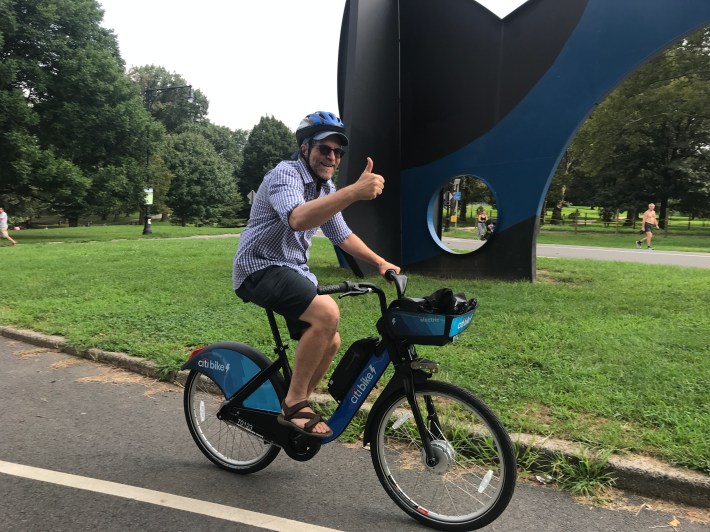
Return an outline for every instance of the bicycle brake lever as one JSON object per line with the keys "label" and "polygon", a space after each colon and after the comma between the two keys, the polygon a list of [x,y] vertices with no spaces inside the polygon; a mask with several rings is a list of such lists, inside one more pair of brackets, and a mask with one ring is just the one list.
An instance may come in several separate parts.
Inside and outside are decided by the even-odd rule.
{"label": "bicycle brake lever", "polygon": [[359,289],[349,291],[338,296],[340,300],[341,299],[348,296],[353,296],[362,295],[373,291],[369,288],[365,288],[357,287]]}

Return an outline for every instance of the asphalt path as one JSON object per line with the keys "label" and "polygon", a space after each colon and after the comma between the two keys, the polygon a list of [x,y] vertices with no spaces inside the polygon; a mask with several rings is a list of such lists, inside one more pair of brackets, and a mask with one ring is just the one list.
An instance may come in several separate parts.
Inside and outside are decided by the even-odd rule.
{"label": "asphalt path", "polygon": [[[633,243],[627,248],[611,248],[587,246],[536,244],[536,257],[585,259],[622,262],[633,262],[645,264],[671,265],[689,267],[710,268],[710,253],[670,251],[657,247],[653,250],[637,249]],[[445,236],[442,241],[449,250],[465,253],[476,250],[484,246],[487,242],[472,238],[454,238]],[[193,236],[184,238],[238,238],[239,235],[230,234],[226,235],[207,235]],[[317,231],[316,236],[325,238],[322,232]]]}
{"label": "asphalt path", "polygon": [[[244,477],[215,468],[197,449],[184,423],[181,388],[69,355],[0,336],[0,530],[8,532],[45,531],[181,531],[316,530],[329,529],[350,531],[378,528],[393,531],[424,530],[390,501],[376,479],[367,450],[332,442],[310,462],[294,462],[282,453],[266,470]],[[627,509],[603,509],[575,502],[570,496],[548,487],[520,481],[508,510],[485,531],[646,531],[655,527],[686,532],[707,531],[707,526],[688,519],[699,512],[620,494],[614,500]]]}
{"label": "asphalt path", "polygon": [[[635,262],[645,264],[657,264],[689,267],[710,268],[710,253],[666,251],[658,247],[652,250],[638,249],[632,243],[628,249],[620,248],[608,248],[585,246],[542,244],[536,244],[537,257],[586,259],[625,262]],[[443,241],[451,250],[474,250],[479,248],[485,243],[479,240],[444,237]]]}

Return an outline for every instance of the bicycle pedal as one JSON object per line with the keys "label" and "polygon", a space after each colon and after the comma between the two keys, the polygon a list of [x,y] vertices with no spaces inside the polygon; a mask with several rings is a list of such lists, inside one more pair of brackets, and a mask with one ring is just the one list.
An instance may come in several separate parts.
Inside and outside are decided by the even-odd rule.
{"label": "bicycle pedal", "polygon": [[439,372],[439,364],[433,361],[425,359],[418,359],[411,362],[410,367],[414,370],[422,370],[432,374]]}

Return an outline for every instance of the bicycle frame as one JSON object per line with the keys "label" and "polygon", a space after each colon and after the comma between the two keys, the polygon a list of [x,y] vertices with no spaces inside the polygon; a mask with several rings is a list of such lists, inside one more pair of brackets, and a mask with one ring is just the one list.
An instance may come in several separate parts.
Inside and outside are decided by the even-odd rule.
{"label": "bicycle frame", "polygon": [[[489,524],[503,512],[513,495],[516,473],[515,452],[507,432],[490,408],[472,393],[448,382],[429,381],[439,364],[418,356],[416,345],[445,345],[470,326],[477,301],[443,288],[424,298],[403,297],[406,277],[389,272],[388,279],[395,282],[398,298],[388,305],[384,291],[374,284],[344,282],[338,285],[318,287],[318,294],[338,294],[342,297],[377,293],[382,316],[375,322],[379,335],[356,340],[344,353],[329,379],[328,392],[339,403],[327,421],[334,434],[325,439],[299,431],[279,418],[292,376],[291,368],[273,311],[266,310],[275,343],[276,360],[243,343],[219,342],[193,352],[183,369],[190,369],[184,393],[184,410],[190,432],[200,450],[217,466],[238,474],[254,473],[268,466],[282,449],[292,460],[310,461],[323,445],[341,436],[362,407],[368,409],[363,435],[363,446],[369,447],[375,472],[386,493],[409,517],[439,530],[471,530]],[[367,400],[386,372],[391,375],[373,403]]]}
{"label": "bicycle frame", "polygon": [[[428,459],[434,460],[423,415],[416,404],[414,393],[416,383],[430,378],[435,365],[430,362],[428,367],[415,367],[411,364],[416,358],[416,351],[413,345],[398,341],[389,334],[383,320],[386,310],[386,297],[381,288],[369,283],[346,283],[318,288],[320,294],[342,293],[344,297],[348,295],[360,295],[373,292],[378,295],[382,317],[376,324],[381,337],[370,357],[331,416],[326,422],[333,432],[332,436],[317,440],[317,444],[328,443],[338,438],[350,423],[384,373],[391,362],[395,364],[395,372],[371,410],[375,412],[379,404],[392,393],[404,388],[413,411]],[[242,373],[236,381],[227,379],[226,372],[215,377],[214,370],[210,375],[228,399],[224,402],[217,415],[219,419],[227,420],[263,437],[286,450],[295,439],[302,441],[315,440],[303,435],[295,436],[290,428],[279,424],[276,419],[281,412],[275,392],[271,397],[254,400],[254,394],[261,389],[265,394],[274,377],[283,378],[284,390],[288,389],[292,373],[273,311],[267,308],[266,312],[274,340],[277,360],[260,370],[256,364],[251,368],[241,367]],[[204,353],[200,350],[195,351],[183,368],[207,372],[210,366],[230,366],[225,356],[217,350],[211,349]],[[240,349],[239,354],[249,356],[248,351],[253,349],[243,344],[229,344]],[[364,445],[369,444],[371,432],[369,417],[364,434]],[[404,285],[397,285],[398,296],[404,292]],[[431,412],[427,412],[427,419],[431,419]]]}
{"label": "bicycle frame", "polygon": [[[263,401],[253,404],[249,403],[250,398],[276,374],[283,376],[286,390],[291,376],[291,370],[286,353],[287,347],[283,343],[272,311],[266,310],[276,345],[275,352],[279,357],[267,367],[257,372],[253,369],[253,375],[239,381],[243,384],[235,390],[225,382],[224,378],[216,379],[211,375],[228,399],[222,406],[218,415],[220,419],[229,419],[235,417],[233,413],[238,411],[239,425],[256,432],[280,445],[283,437],[289,433],[290,429],[277,424],[276,417],[280,412],[280,405],[273,401]],[[354,382],[352,388],[326,423],[334,431],[331,437],[319,440],[323,444],[336,439],[340,436],[356,414],[384,373],[391,361],[389,353],[383,342],[379,342],[375,350]],[[216,353],[212,350],[206,353],[197,350],[184,367],[186,369],[209,370],[209,366],[225,366],[229,364],[218,349]]]}

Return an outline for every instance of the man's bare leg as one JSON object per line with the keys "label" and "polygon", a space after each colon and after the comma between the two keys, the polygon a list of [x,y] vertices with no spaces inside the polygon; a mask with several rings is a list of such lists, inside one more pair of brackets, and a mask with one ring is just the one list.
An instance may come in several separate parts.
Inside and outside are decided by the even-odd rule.
{"label": "man's bare leg", "polygon": [[[295,351],[293,372],[290,386],[285,401],[287,407],[308,399],[318,383],[325,373],[336,354],[340,344],[340,340],[338,332],[339,310],[337,303],[330,297],[318,295],[300,317],[302,321],[308,322],[311,326],[304,331]],[[328,432],[329,429],[325,423],[319,423],[313,428],[313,432],[322,433]],[[296,418],[290,421],[302,427],[309,420]],[[305,413],[313,410],[303,409]]]}
{"label": "man's bare leg", "polygon": [[333,342],[323,359],[321,364],[313,376],[308,387],[308,396],[312,395],[319,384],[327,372],[340,347],[341,342],[339,333],[337,331],[333,341]]}

